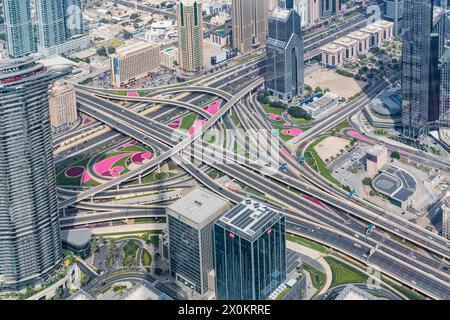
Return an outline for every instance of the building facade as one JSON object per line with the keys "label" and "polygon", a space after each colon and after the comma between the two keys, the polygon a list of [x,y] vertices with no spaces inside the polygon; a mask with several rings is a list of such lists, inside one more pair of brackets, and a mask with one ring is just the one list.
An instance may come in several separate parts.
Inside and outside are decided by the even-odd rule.
{"label": "building facade", "polygon": [[445,199],[444,204],[442,208],[443,212],[442,221],[442,236],[447,239],[450,239],[450,192],[447,192]]}
{"label": "building facade", "polygon": [[5,23],[8,41],[8,54],[12,57],[17,58],[36,52],[36,45],[34,37],[31,12],[31,4],[29,0],[4,0],[4,11]]}
{"label": "building facade", "polygon": [[441,80],[440,85],[440,103],[439,120],[445,122],[450,123],[450,51],[448,48],[441,59],[440,68],[440,76]]}
{"label": "building facade", "polygon": [[300,17],[297,12],[292,9],[287,10],[277,7],[271,13],[268,20],[267,57],[266,88],[270,94],[284,101],[289,101],[302,92],[304,88],[304,53],[303,42],[301,32],[301,24]]}
{"label": "building facade", "polygon": [[429,91],[430,89],[430,58],[431,48],[432,12],[433,12],[432,3],[428,0],[403,0],[402,60],[402,123],[404,127],[404,135],[411,137],[415,137],[419,135],[420,131],[428,122],[429,117],[428,112],[428,108],[430,101]]}
{"label": "building facade", "polygon": [[403,10],[403,0],[384,0],[384,18],[389,21],[392,21],[394,24],[394,35],[397,36],[401,33],[402,26]]}
{"label": "building facade", "polygon": [[52,131],[57,132],[63,131],[73,124],[78,120],[77,108],[76,99],[76,94],[74,90],[66,85],[59,83],[53,87],[50,94],[49,104],[51,127],[52,125]]}
{"label": "building facade", "polygon": [[263,47],[266,45],[267,27],[267,19],[269,7],[268,0],[232,0],[232,38],[233,48],[237,49],[240,53],[244,54],[259,47]]}
{"label": "building facade", "polygon": [[217,220],[214,227],[216,294],[217,300],[265,300],[286,278],[286,256],[285,219],[284,215],[271,209],[263,204],[250,199],[246,199]]}
{"label": "building facade", "polygon": [[202,0],[178,0],[177,3],[178,38],[178,63],[181,70],[187,74],[194,75],[203,69],[203,32],[202,5]]}
{"label": "building facade", "polygon": [[62,256],[57,194],[48,100],[49,86],[54,80],[69,73],[68,69],[49,70],[37,63],[35,56],[13,60],[4,60],[0,62],[0,181],[2,181],[0,188],[0,274],[3,288],[12,289],[20,289],[46,278],[60,267]]}
{"label": "building facade", "polygon": [[160,66],[160,45],[149,43],[138,42],[128,46],[119,48],[117,49],[116,53],[111,56],[110,60],[112,79],[112,83],[115,87],[119,88],[141,79],[147,76],[157,68]]}
{"label": "building facade", "polygon": [[228,201],[206,190],[200,188],[196,188],[177,201],[167,207],[169,250],[170,272],[172,276],[195,291],[200,294],[205,294],[208,290],[208,275],[214,267],[214,254],[213,231],[214,221],[227,211],[229,207]]}

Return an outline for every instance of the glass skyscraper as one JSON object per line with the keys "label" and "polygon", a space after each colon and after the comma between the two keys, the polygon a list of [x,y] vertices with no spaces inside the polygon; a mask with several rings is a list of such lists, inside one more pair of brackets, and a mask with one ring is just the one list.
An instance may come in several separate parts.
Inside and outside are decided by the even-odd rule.
{"label": "glass skyscraper", "polygon": [[31,11],[31,4],[30,0],[4,0],[4,10],[5,20],[8,42],[8,52],[11,57],[17,58],[32,53],[36,52],[36,47],[33,30]]}
{"label": "glass skyscraper", "polygon": [[39,45],[46,48],[53,47],[61,44],[66,41],[65,10],[65,0],[36,0],[36,5],[38,21]]}
{"label": "glass skyscraper", "polygon": [[268,35],[266,47],[267,55],[266,78],[266,86],[269,93],[279,99],[287,102],[303,91],[304,87],[304,53],[303,42],[301,32],[301,19],[299,15],[295,10],[276,7],[271,13],[268,20]]}
{"label": "glass skyscraper", "polygon": [[0,276],[3,288],[15,289],[30,285],[38,280],[43,280],[50,273],[59,268],[62,256],[55,173],[48,102],[49,96],[49,85],[56,79],[69,73],[67,69],[50,70],[36,62],[35,56],[24,58],[0,61],[0,231]]}
{"label": "glass skyscraper", "polygon": [[263,204],[247,198],[216,221],[214,227],[216,294],[217,300],[265,300],[286,278],[285,215],[273,210]]}

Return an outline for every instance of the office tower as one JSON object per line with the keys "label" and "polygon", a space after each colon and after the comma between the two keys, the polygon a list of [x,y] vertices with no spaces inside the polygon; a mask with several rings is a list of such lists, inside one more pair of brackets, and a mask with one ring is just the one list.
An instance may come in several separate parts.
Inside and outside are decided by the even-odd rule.
{"label": "office tower", "polygon": [[31,14],[31,5],[29,0],[4,0],[4,9],[5,23],[8,41],[8,52],[10,56],[15,58],[36,52],[36,46],[33,32],[33,28]]}
{"label": "office tower", "polygon": [[115,87],[119,88],[146,77],[153,72],[156,68],[160,67],[160,47],[158,44],[142,42],[139,42],[118,48],[115,54],[111,55],[110,62],[111,67],[112,83]]}
{"label": "office tower", "polygon": [[202,8],[202,4],[201,0],[178,0],[177,3],[178,38],[178,45],[179,63],[180,69],[187,74],[192,75],[200,71],[203,67],[203,29]]}
{"label": "office tower", "polygon": [[66,34],[64,6],[64,0],[36,0],[36,5],[38,21],[39,45],[46,48],[53,47],[61,44],[66,41]]}
{"label": "office tower", "polygon": [[288,9],[293,9],[300,15],[301,21],[302,26],[307,23],[308,19],[308,0],[280,0],[280,7],[283,8],[290,10]]}
{"label": "office tower", "polygon": [[269,93],[279,99],[285,101],[289,101],[304,90],[304,53],[303,42],[301,34],[301,27],[300,16],[292,9],[288,10],[277,7],[270,14],[268,21],[268,34],[266,50],[267,54],[266,79],[266,86]]}
{"label": "office tower", "polygon": [[386,20],[394,22],[394,35],[397,36],[400,34],[402,28],[403,8],[403,0],[384,0],[384,17]]}
{"label": "office tower", "polygon": [[440,87],[440,103],[439,120],[450,123],[450,51],[448,48],[441,59],[440,68],[440,74],[441,78]]}
{"label": "office tower", "polygon": [[65,26],[66,40],[83,34],[84,32],[84,26],[82,17],[83,7],[82,0],[63,0],[64,6]]}
{"label": "office tower", "polygon": [[320,11],[321,17],[328,17],[333,15],[339,12],[340,10],[340,5],[339,0],[320,0]]}
{"label": "office tower", "polygon": [[321,17],[321,8],[320,1],[322,0],[308,0],[308,22],[309,24],[313,24],[319,21]]}
{"label": "office tower", "polygon": [[221,300],[265,300],[286,278],[286,261],[285,216],[261,203],[251,199],[246,199],[228,212],[215,222],[214,228],[216,292],[216,299]]}
{"label": "office tower", "polygon": [[429,116],[428,112],[430,100],[429,89],[430,91],[430,74],[431,42],[432,18],[433,8],[430,0],[403,0],[403,6],[402,57],[402,123],[404,127],[404,135],[411,137],[415,137],[419,135],[420,131],[428,122]]}
{"label": "office tower", "polygon": [[233,47],[237,49],[240,53],[244,54],[259,47],[264,47],[266,43],[267,25],[268,5],[269,5],[267,0],[232,0],[232,37]]}
{"label": "office tower", "polygon": [[169,248],[170,273],[179,281],[187,285],[200,294],[204,294],[208,289],[208,274],[214,267],[214,256],[213,229],[214,221],[227,211],[229,207],[228,201],[202,188],[196,188],[177,201],[167,207],[167,220],[168,226]]}
{"label": "office tower", "polygon": [[0,60],[0,226],[0,276],[3,288],[14,290],[23,288],[45,278],[60,267],[62,256],[55,172],[49,112],[49,86],[56,78],[69,74],[67,69],[48,70],[36,61],[36,57],[30,57],[11,60]]}
{"label": "office tower", "polygon": [[445,199],[444,204],[442,208],[443,212],[442,221],[442,236],[447,239],[450,239],[450,192],[447,192]]}

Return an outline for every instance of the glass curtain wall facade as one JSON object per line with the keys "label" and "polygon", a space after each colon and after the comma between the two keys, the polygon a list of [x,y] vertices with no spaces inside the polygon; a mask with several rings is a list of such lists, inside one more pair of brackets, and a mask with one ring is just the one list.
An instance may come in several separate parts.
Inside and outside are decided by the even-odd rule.
{"label": "glass curtain wall facade", "polygon": [[44,280],[52,272],[59,268],[62,257],[57,195],[49,110],[49,85],[58,78],[68,74],[69,70],[47,70],[33,58],[23,58],[14,60],[4,60],[0,62],[0,222],[0,276],[3,288],[20,289],[39,280]]}
{"label": "glass curtain wall facade", "polygon": [[16,58],[21,57],[36,52],[36,45],[33,32],[33,28],[31,12],[31,4],[30,0],[4,0],[4,12],[8,43],[8,52],[11,57]]}
{"label": "glass curtain wall facade", "polygon": [[264,300],[286,279],[285,242],[285,219],[283,215],[274,224],[273,222],[260,227],[262,231],[256,238],[251,238],[242,233],[238,232],[234,228],[223,223],[216,223],[214,227],[215,243],[216,289],[216,296],[218,300]]}
{"label": "glass curtain wall facade", "polygon": [[269,16],[267,45],[266,86],[269,93],[281,100],[285,101],[289,101],[302,92],[304,88],[304,53],[303,42],[301,32],[301,18],[295,10],[291,9],[288,10],[280,8],[275,8]]}

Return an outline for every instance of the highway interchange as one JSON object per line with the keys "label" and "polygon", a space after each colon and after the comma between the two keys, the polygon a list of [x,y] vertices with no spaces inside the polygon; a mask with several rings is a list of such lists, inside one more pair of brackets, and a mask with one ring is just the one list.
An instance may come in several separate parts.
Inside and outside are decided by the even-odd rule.
{"label": "highway interchange", "polygon": [[[61,208],[73,206],[97,206],[95,215],[86,215],[62,217],[61,226],[68,227],[105,221],[139,217],[156,217],[164,215],[164,206],[160,205],[139,208],[125,207],[122,211],[117,204],[101,208],[103,203],[86,201],[102,195],[107,196],[110,189],[124,182],[155,169],[162,162],[171,159],[180,165],[186,172],[200,183],[234,202],[239,202],[246,196],[224,188],[207,175],[207,171],[214,168],[265,194],[261,200],[285,212],[288,218],[287,228],[289,232],[313,239],[381,271],[385,274],[435,299],[450,299],[448,264],[434,256],[449,258],[449,243],[442,238],[365,202],[361,198],[349,201],[343,191],[325,181],[296,161],[298,146],[302,152],[305,143],[363,107],[365,103],[385,89],[390,83],[386,80],[366,89],[365,93],[350,103],[339,112],[319,123],[306,132],[294,147],[282,144],[283,152],[278,152],[289,165],[288,173],[276,172],[267,176],[261,165],[235,154],[223,133],[234,126],[230,118],[230,112],[235,112],[245,130],[270,129],[269,124],[253,93],[263,85],[264,62],[261,58],[245,64],[241,68],[221,71],[223,78],[206,77],[200,84],[165,88],[153,91],[148,97],[126,99],[135,110],[139,110],[141,104],[150,103],[166,104],[163,110],[167,117],[189,110],[204,116],[207,120],[203,132],[210,128],[217,129],[219,138],[214,145],[205,142],[201,143],[204,153],[192,147],[193,142],[202,138],[202,130],[191,138],[161,123],[162,118],[154,113],[143,116],[133,110],[113,102],[124,99],[113,94],[78,86],[77,94],[80,110],[98,121],[79,131],[92,130],[106,124],[115,129],[106,131],[97,141],[108,145],[124,136],[132,138],[151,148],[155,153],[155,158],[140,168],[105,184],[82,192],[61,190]],[[213,95],[226,101],[218,113],[212,117],[204,113],[195,104],[205,95]],[[422,250],[413,252],[405,245],[389,238],[388,233],[398,235],[435,254],[431,255]],[[178,182],[185,183],[183,179],[176,178],[174,184],[142,187],[148,190],[172,189]],[[365,230],[368,223],[375,223],[380,229],[366,237]],[[73,138],[76,134],[70,133],[54,142],[58,147],[68,138]],[[204,163],[200,166],[186,160],[186,153]],[[96,148],[91,142],[76,152],[88,152]],[[324,206],[314,204],[302,195],[308,195],[320,200]],[[225,91],[229,86],[235,82],[245,84],[241,88]],[[242,137],[237,136],[232,139],[242,144]],[[167,137],[178,137],[178,143]],[[121,193],[133,190],[121,188]],[[226,157],[227,164],[223,164]],[[68,155],[74,150],[70,149]]]}

